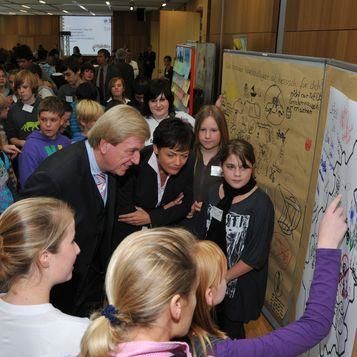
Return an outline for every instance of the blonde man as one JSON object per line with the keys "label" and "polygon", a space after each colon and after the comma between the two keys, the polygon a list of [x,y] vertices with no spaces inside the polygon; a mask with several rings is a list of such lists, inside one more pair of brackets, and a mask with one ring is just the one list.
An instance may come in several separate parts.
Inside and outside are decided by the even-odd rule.
{"label": "blonde man", "polygon": [[52,302],[64,312],[81,316],[85,316],[102,301],[102,285],[106,264],[113,250],[113,230],[116,187],[117,183],[115,175],[123,176],[131,165],[139,164],[140,157],[140,151],[149,135],[149,129],[144,119],[136,109],[126,105],[118,105],[107,112],[98,119],[88,134],[88,140],[78,142],[61,151],[56,153],[42,163],[36,171],[27,181],[23,192],[24,196],[49,196],[59,198],[68,203],[75,210],[76,239],[81,251],[74,267],[73,278],[70,282],[60,285],[54,292]]}

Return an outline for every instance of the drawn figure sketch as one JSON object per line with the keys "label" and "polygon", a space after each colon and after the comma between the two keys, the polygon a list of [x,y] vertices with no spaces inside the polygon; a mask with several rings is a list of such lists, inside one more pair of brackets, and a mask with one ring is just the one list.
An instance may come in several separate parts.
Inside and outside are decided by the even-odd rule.
{"label": "drawn figure sketch", "polygon": [[341,247],[342,251],[340,278],[336,302],[335,314],[330,334],[321,343],[305,354],[307,356],[342,356],[351,357],[357,325],[357,305],[356,296],[357,280],[356,275],[357,259],[356,204],[355,195],[357,183],[356,179],[357,171],[357,102],[353,101],[337,89],[331,87],[328,106],[325,132],[321,156],[310,235],[310,239],[305,262],[305,267],[297,307],[297,318],[301,316],[305,307],[313,272],[315,254],[311,253],[316,249],[316,238],[320,221],[327,206],[338,193],[343,195],[342,205],[346,213],[348,226],[348,231]]}

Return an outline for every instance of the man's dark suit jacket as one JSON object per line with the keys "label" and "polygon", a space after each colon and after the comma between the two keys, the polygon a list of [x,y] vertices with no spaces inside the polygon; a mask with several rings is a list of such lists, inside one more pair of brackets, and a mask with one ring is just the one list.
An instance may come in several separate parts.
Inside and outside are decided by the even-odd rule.
{"label": "man's dark suit jacket", "polygon": [[[157,174],[148,162],[153,152],[153,146],[147,146],[141,152],[140,164],[132,168],[126,177],[126,181],[118,190],[118,206],[117,215],[135,211],[135,206],[141,207],[150,214],[151,222],[151,227],[155,227],[177,225],[184,219],[190,210],[193,198],[193,181],[194,161],[191,155],[186,164],[177,175],[171,176],[168,180],[160,205],[156,207],[158,196],[158,191]],[[135,226],[124,223],[118,222],[116,226],[115,239],[118,245],[129,233],[142,229],[142,226]],[[165,210],[163,206],[177,198],[182,191],[185,195],[181,204]]]}
{"label": "man's dark suit jacket", "polygon": [[134,71],[132,66],[124,61],[125,60],[117,60],[115,64],[120,76],[124,79],[125,85],[125,96],[130,99],[134,98],[133,97],[134,79]]}
{"label": "man's dark suit jacket", "polygon": [[75,212],[76,241],[81,250],[75,263],[72,281],[59,285],[54,291],[52,302],[64,312],[81,315],[85,314],[85,304],[97,303],[96,290],[100,296],[103,290],[103,280],[107,262],[112,252],[112,237],[115,212],[116,179],[109,173],[108,178],[108,185],[107,202],[105,207],[95,182],[90,171],[90,165],[84,141],[71,145],[47,158],[29,178],[22,193],[22,197],[37,196],[47,196],[61,199],[69,204]]}
{"label": "man's dark suit jacket", "polygon": [[[104,90],[105,94],[103,100],[101,97],[101,104],[104,105],[105,105],[107,100],[111,97],[110,89],[108,87],[110,81],[113,77],[120,76],[120,74],[115,65],[109,64],[108,66],[106,75],[104,83]],[[96,71],[95,80],[95,84],[97,84],[97,79],[99,75],[101,67],[97,67]]]}

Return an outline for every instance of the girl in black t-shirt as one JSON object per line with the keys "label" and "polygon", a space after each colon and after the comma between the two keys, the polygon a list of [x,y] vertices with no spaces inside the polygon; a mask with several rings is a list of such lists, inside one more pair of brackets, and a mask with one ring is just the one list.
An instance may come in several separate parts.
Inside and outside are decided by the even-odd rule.
{"label": "girl in black t-shirt", "polygon": [[225,299],[218,307],[217,312],[219,326],[230,338],[245,338],[245,333],[243,324],[258,318],[264,301],[267,280],[268,258],[274,223],[274,209],[271,201],[267,194],[258,187],[254,179],[255,157],[252,145],[246,141],[241,139],[231,140],[222,153],[222,165],[223,183],[216,184],[209,192],[206,204],[206,238],[217,243],[226,255],[228,263],[228,269],[226,277],[228,284]]}

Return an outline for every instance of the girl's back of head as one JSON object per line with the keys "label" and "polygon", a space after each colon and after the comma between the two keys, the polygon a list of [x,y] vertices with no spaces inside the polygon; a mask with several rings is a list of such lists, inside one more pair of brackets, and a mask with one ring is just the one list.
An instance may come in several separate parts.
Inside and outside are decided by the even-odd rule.
{"label": "girl's back of head", "polygon": [[111,258],[106,275],[105,285],[108,302],[113,308],[102,315],[97,313],[92,316],[93,321],[82,340],[81,347],[81,356],[104,356],[119,343],[130,341],[128,335],[133,329],[138,328],[150,329],[158,318],[168,305],[173,296],[177,294],[186,297],[191,293],[196,281],[196,267],[194,258],[190,253],[196,242],[194,236],[185,230],[177,228],[155,228],[134,233],[128,236],[117,248]]}
{"label": "girl's back of head", "polygon": [[[191,345],[194,346],[193,340],[195,335],[202,349],[206,354],[207,348],[210,344],[209,335],[222,339],[226,338],[225,334],[217,328],[213,320],[212,313],[212,308],[221,301],[224,296],[225,290],[225,278],[227,271],[227,261],[225,255],[216,243],[208,240],[198,241],[195,247],[194,253],[196,261],[197,271],[197,275],[199,282],[196,295],[197,303],[192,322],[191,329],[189,335],[191,341]],[[223,281],[224,290],[219,288]]]}
{"label": "girl's back of head", "polygon": [[31,272],[31,268],[36,262],[40,252],[46,250],[51,253],[56,253],[69,226],[73,221],[73,213],[66,203],[54,198],[39,197],[37,198],[29,198],[15,203],[5,210],[0,217],[0,291],[6,293],[13,283],[19,279],[27,277]]}

